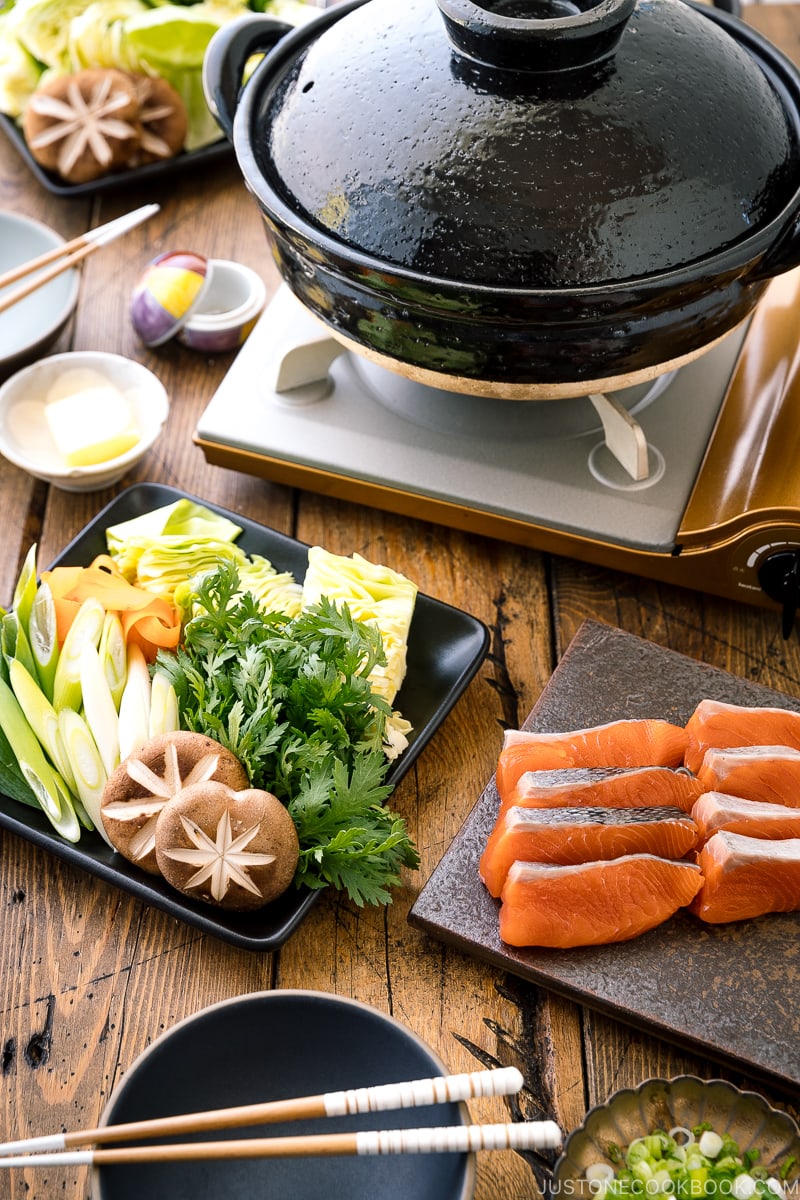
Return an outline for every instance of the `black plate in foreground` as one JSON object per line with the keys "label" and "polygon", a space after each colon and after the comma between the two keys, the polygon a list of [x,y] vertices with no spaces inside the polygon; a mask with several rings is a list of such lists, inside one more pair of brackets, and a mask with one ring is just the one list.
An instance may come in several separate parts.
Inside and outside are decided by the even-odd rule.
{"label": "black plate in foreground", "polygon": [[[162,879],[144,873],[108,847],[98,834],[85,832],[75,846],[61,839],[42,812],[0,795],[0,825],[196,928],[243,948],[265,951],[277,949],[295,929],[320,893],[293,887],[265,908],[249,913],[235,913],[195,903],[169,887]],[[392,767],[386,782],[396,785],[418,757],[476,673],[488,649],[488,629],[476,618],[430,597],[419,594],[409,637],[407,675],[395,705],[413,725],[408,747]],[[52,565],[88,565],[96,555],[106,552],[105,528],[181,499],[186,494],[163,485],[143,484],[131,487],[109,503],[62,552]],[[188,497],[236,522],[244,530],[236,543],[247,552],[266,556],[279,571],[289,570],[300,583],[305,576],[308,546],[197,497]]]}
{"label": "black plate in foreground", "polygon": [[[478,875],[479,857],[496,818],[499,797],[491,780],[415,903],[408,918],[413,925],[515,974],[711,1058],[758,1075],[796,1092],[800,1073],[800,913],[776,914],[726,925],[707,925],[686,912],[630,942],[568,950],[516,949],[501,943],[498,932],[498,904],[483,886]],[[738,704],[800,709],[800,701],[610,627],[589,620],[582,625],[525,723],[526,728],[555,732],[587,727],[616,719],[658,717],[684,725],[698,702],[705,697]]]}

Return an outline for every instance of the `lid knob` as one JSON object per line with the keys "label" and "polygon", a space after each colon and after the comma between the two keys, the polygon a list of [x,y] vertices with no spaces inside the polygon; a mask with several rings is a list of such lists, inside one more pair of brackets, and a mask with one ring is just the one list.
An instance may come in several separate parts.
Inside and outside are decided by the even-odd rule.
{"label": "lid knob", "polygon": [[605,58],[613,51],[636,4],[636,0],[436,0],[445,23],[449,39],[458,53],[475,64],[533,73],[566,70],[591,64]]}

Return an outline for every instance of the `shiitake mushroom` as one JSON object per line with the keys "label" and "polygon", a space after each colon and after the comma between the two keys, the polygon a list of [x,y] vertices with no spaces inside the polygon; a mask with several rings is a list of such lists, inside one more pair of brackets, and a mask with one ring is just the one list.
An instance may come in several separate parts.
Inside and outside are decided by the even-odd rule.
{"label": "shiitake mushroom", "polygon": [[234,790],[221,783],[211,780],[187,786],[164,806],[156,822],[155,851],[158,867],[166,881],[185,895],[225,909],[246,910],[259,908],[282,894],[292,882],[299,860],[299,844],[295,825],[285,806],[271,793],[258,789]]}

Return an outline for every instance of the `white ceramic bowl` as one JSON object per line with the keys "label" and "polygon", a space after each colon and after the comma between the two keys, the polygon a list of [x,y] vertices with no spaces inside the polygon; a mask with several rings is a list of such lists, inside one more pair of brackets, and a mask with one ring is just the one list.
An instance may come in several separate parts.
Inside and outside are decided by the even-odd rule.
{"label": "white ceramic bowl", "polygon": [[[5,377],[10,372],[44,351],[56,338],[68,320],[77,302],[80,272],[73,268],[44,285],[0,315],[0,377]],[[0,274],[64,244],[64,239],[48,226],[19,214],[0,211]],[[0,290],[1,299],[28,281],[27,277]]]}
{"label": "white ceramic bowl", "polygon": [[[168,416],[169,402],[165,387],[154,374],[135,360],[105,352],[75,351],[43,358],[12,375],[0,388],[0,453],[12,463],[32,475],[66,491],[85,492],[106,488],[119,481],[147,452],[159,436]],[[138,441],[123,453],[90,466],[69,466],[60,452],[45,414],[45,399],[54,383],[73,369],[85,369],[101,375],[128,400],[139,435]]]}

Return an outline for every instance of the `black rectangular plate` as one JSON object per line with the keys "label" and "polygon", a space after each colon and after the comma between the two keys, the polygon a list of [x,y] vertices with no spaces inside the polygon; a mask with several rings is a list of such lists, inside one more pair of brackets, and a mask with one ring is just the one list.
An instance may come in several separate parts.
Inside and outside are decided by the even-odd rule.
{"label": "black rectangular plate", "polygon": [[197,166],[206,166],[221,158],[231,156],[232,146],[226,138],[195,150],[181,153],[169,159],[146,164],[124,171],[117,171],[86,183],[71,184],[51,172],[46,171],[33,157],[17,124],[8,117],[0,114],[0,127],[38,181],[51,194],[66,197],[98,193],[122,187],[134,187]]}
{"label": "black rectangular plate", "polygon": [[[497,815],[498,795],[492,779],[412,907],[409,922],[436,937],[512,973],[716,1061],[759,1076],[797,1093],[800,1073],[800,913],[776,914],[726,925],[706,925],[684,912],[651,932],[629,942],[570,950],[514,949],[501,942],[498,932],[498,906],[478,879],[479,858]],[[705,697],[751,706],[775,706],[800,710],[800,700],[747,681],[614,628],[588,621],[581,627],[525,723],[525,728],[554,732],[582,728],[618,719],[658,717],[684,725],[697,703]]]}
{"label": "black rectangular plate", "polygon": [[[0,826],[22,837],[198,929],[243,948],[259,951],[276,950],[293,932],[321,893],[292,887],[273,903],[251,913],[230,912],[195,903],[170,888],[164,881],[140,871],[107,846],[98,834],[84,832],[76,845],[61,839],[41,812],[0,795]],[[478,619],[433,598],[419,594],[409,635],[407,675],[395,705],[413,725],[407,750],[394,762],[386,781],[395,786],[414,763],[477,672],[488,650],[488,630]],[[109,503],[62,552],[52,565],[88,565],[97,554],[106,553],[105,528],[178,500],[187,494],[164,485],[142,484],[129,488]],[[307,545],[192,495],[190,499],[228,517],[244,530],[236,543],[248,553],[265,556],[278,571],[290,571],[300,583],[306,574]]]}

